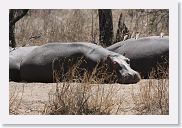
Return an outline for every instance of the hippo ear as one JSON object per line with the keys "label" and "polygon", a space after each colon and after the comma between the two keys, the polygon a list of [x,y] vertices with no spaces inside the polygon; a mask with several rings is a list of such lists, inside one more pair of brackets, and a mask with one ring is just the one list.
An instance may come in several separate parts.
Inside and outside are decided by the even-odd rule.
{"label": "hippo ear", "polygon": [[118,62],[114,61],[110,55],[108,55],[107,60],[108,62],[109,60],[109,62],[114,68],[118,67],[119,63],[118,65]]}
{"label": "hippo ear", "polygon": [[118,62],[114,61],[113,60],[112,64],[115,69],[119,67],[119,66]]}
{"label": "hippo ear", "polygon": [[107,57],[107,61],[112,62],[113,62],[112,58],[109,54]]}

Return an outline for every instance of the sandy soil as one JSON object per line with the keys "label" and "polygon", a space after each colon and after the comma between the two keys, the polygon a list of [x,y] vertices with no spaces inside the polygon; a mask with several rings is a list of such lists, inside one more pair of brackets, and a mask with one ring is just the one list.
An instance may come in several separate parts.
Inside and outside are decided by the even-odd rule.
{"label": "sandy soil", "polygon": [[[157,99],[155,90],[159,91],[160,89],[161,91],[161,82],[163,83],[164,80],[142,80],[136,84],[130,84],[126,85],[118,84],[105,84],[99,85],[99,87],[104,88],[105,90],[105,94],[107,94],[106,92],[110,90],[111,88],[115,91],[112,91],[112,96],[117,102],[119,98],[122,102],[122,106],[117,114],[143,114],[147,114],[147,112],[145,113],[146,109],[150,108],[153,112],[148,114],[161,114],[161,108],[157,107],[152,107],[153,102],[150,101]],[[9,85],[9,90],[10,92],[9,96],[10,114],[30,115],[34,115],[43,114],[47,104],[49,104],[49,97],[50,95],[55,93],[56,89],[56,83],[24,83],[10,82]],[[168,101],[168,79],[167,82],[167,84],[165,79],[165,98],[163,94],[164,99]],[[70,85],[80,85],[77,83],[73,83]],[[168,109],[168,105],[163,107],[166,109],[167,108]],[[145,108],[149,103],[149,107],[145,109]],[[93,85],[93,88],[98,86],[97,86]],[[168,114],[168,110],[166,110],[165,109],[165,113],[167,111]],[[162,89],[164,90],[164,86]],[[143,108],[142,110],[140,109]]]}

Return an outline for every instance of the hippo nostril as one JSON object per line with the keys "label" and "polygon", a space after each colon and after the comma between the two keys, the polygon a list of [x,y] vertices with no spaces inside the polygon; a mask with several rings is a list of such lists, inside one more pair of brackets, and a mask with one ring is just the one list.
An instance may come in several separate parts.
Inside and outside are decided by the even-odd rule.
{"label": "hippo nostril", "polygon": [[138,82],[142,79],[141,78],[139,73],[135,73],[133,77],[134,77],[134,81],[137,82]]}

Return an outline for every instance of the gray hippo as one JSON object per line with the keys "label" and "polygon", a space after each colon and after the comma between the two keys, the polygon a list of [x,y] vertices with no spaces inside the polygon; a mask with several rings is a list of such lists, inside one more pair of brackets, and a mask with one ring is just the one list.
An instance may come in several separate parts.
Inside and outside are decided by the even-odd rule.
{"label": "gray hippo", "polygon": [[17,81],[17,82],[21,80],[20,77],[20,64],[24,57],[31,52],[34,48],[39,47],[37,46],[32,46],[28,47],[20,47],[12,48],[9,52],[9,79],[13,81]]}
{"label": "gray hippo", "polygon": [[[114,52],[121,54],[130,59],[130,64],[131,68],[139,72],[142,77],[145,78],[149,78],[149,75],[152,70],[152,69],[156,68],[156,65],[160,64],[168,67],[169,65],[168,60],[169,62],[169,37],[167,36],[160,38],[162,37],[156,36],[152,36],[150,37],[146,37],[138,39],[129,39],[125,41],[119,42],[110,46],[110,47],[105,48],[107,49]],[[156,77],[160,77],[160,75]]]}
{"label": "gray hippo", "polygon": [[[114,82],[126,84],[131,84],[136,83],[140,80],[140,76],[139,73],[130,68],[129,64],[127,63],[129,59],[117,53],[112,52],[100,46],[90,43],[79,42],[75,42],[73,43],[51,43],[40,46],[36,48],[24,58],[21,64],[20,69],[21,78],[23,81],[32,82],[44,82],[42,83],[56,82],[53,76],[56,75],[52,72],[59,70],[62,74],[60,81],[64,80],[63,79],[62,75],[63,76],[71,69],[72,64],[80,63],[78,68],[80,77],[85,73],[85,71],[91,72],[90,76],[96,67],[98,69],[104,65],[107,65],[107,68],[103,69],[108,72],[107,73],[106,77],[110,75],[111,76],[113,72],[116,74],[116,78]],[[98,72],[98,70],[95,71]]]}

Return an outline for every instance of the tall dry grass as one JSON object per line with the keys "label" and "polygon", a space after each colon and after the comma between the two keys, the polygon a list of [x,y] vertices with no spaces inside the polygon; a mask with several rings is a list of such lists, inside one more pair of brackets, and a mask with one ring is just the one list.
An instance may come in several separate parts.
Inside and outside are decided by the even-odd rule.
{"label": "tall dry grass", "polygon": [[[107,114],[111,114],[111,111],[113,111],[113,108],[117,106],[119,104],[116,104],[114,98],[116,98],[116,96],[118,88],[117,88],[113,86],[105,87],[100,83],[110,80],[109,82],[113,82],[113,79],[110,79],[113,74],[107,74],[107,66],[100,67],[98,66],[91,72],[85,69],[80,69],[80,67],[84,60],[80,59],[79,58],[78,63],[77,63],[70,66],[69,64],[70,69],[66,73],[63,71],[64,69],[64,65],[60,65],[62,70],[57,71],[53,70],[54,74],[53,76],[55,81],[57,82],[56,88],[54,93],[50,93],[49,98],[49,103],[45,108],[43,112],[44,114],[69,115],[88,115],[92,114],[96,115]],[[80,76],[80,70],[86,70],[82,75],[84,76]],[[62,81],[63,81],[63,83],[59,83]],[[61,81],[60,82],[60,77],[61,77]],[[64,72],[65,74],[61,74]]]}
{"label": "tall dry grass", "polygon": [[[93,73],[88,80],[88,75],[86,73],[79,84],[78,81],[74,81],[74,77],[76,72],[74,70],[68,75],[68,79],[62,83],[58,81],[54,92],[50,92],[49,97],[49,103],[45,105],[44,109],[42,113],[47,115],[111,115],[124,114],[154,115],[165,115],[169,114],[169,92],[168,88],[169,84],[169,79],[161,79],[157,80],[152,78],[151,74],[151,79],[143,81],[133,85],[127,86],[129,85],[111,84],[99,84],[105,80],[105,75],[103,78],[97,79],[97,73]],[[168,74],[163,73],[165,78]],[[125,90],[129,90],[126,95]],[[159,66],[159,72],[161,70]],[[164,73],[167,70],[163,70]]]}
{"label": "tall dry grass", "polygon": [[[165,65],[168,65],[167,61],[166,64],[158,64],[151,72],[149,76],[149,80],[145,85],[141,85],[139,89],[141,93],[136,95],[133,90],[132,96],[134,103],[135,101],[136,107],[134,108],[137,112],[137,114],[154,114],[165,115],[169,114],[169,67]],[[156,81],[156,78],[160,78],[158,79]],[[136,98],[137,96],[139,98]]]}
{"label": "tall dry grass", "polygon": [[13,88],[13,91],[9,93],[9,113],[11,114],[18,115],[20,113],[19,108],[22,102],[22,100],[24,93],[24,86],[20,89],[21,88],[17,88],[15,85]]}
{"label": "tall dry grass", "polygon": [[64,83],[60,84],[62,83],[57,84],[55,93],[50,93],[49,96],[49,104],[46,105],[44,110],[43,112],[44,114],[53,115],[98,115],[109,114],[113,114],[113,108],[118,107],[115,100],[117,91],[117,88],[114,86],[112,86],[104,88],[103,85],[90,84],[82,83],[78,84],[74,83],[68,83],[64,82]]}

